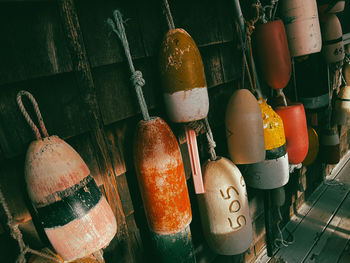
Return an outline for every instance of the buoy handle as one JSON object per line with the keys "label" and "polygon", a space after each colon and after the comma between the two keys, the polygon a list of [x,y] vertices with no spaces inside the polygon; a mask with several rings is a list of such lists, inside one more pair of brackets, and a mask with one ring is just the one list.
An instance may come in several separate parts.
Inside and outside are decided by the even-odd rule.
{"label": "buoy handle", "polygon": [[27,91],[22,90],[18,92],[17,97],[17,103],[21,111],[27,122],[34,132],[35,135],[38,140],[42,138],[42,137],[38,128],[35,124],[30,117],[23,104],[22,100],[22,96],[27,96],[27,97],[31,102],[34,108],[40,127],[42,133],[44,137],[48,137],[49,135],[47,131],[38,105],[35,99],[32,94]]}

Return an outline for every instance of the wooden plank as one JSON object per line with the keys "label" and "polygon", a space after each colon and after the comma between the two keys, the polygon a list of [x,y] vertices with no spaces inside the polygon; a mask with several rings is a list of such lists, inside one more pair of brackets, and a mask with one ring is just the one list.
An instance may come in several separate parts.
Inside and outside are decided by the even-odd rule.
{"label": "wooden plank", "polygon": [[319,263],[336,262],[339,258],[347,243],[350,238],[350,196],[348,195],[341,205],[338,211],[332,220],[327,227],[325,231],[312,250],[309,254],[305,261],[306,262],[315,262]]}
{"label": "wooden plank", "polygon": [[346,247],[342,253],[342,255],[341,255],[339,260],[338,263],[346,263],[350,262],[350,241],[348,242]]}
{"label": "wooden plank", "polygon": [[62,29],[58,24],[59,16],[54,1],[37,2],[35,1],[25,2],[9,2],[0,4],[0,31],[2,35],[0,43],[0,84],[29,79],[34,77],[50,75],[69,71],[72,69],[70,57],[64,42]]}
{"label": "wooden plank", "polygon": [[335,186],[329,186],[308,214],[298,226],[298,228],[293,232],[295,242],[287,248],[284,247],[280,249],[274,257],[277,260],[283,260],[289,262],[302,262],[309,253],[310,249],[324,231],[329,222],[334,216],[335,213],[338,209],[340,204],[350,190],[346,187],[337,185]]}

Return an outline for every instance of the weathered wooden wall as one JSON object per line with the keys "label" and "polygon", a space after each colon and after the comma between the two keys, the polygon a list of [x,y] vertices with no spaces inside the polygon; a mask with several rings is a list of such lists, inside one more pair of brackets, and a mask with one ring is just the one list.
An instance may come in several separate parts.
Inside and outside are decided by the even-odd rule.
{"label": "weathered wooden wall", "polygon": [[[83,157],[102,190],[107,196],[115,190],[122,204],[120,212],[115,206],[114,211],[123,214],[118,217],[119,228],[117,236],[106,252],[107,262],[147,262],[153,259],[148,240],[149,234],[135,175],[132,153],[133,133],[136,124],[141,118],[134,91],[129,82],[129,74],[121,45],[105,24],[115,8],[120,9],[127,21],[125,27],[136,69],[141,70],[146,81],[143,89],[151,114],[160,116],[166,119],[159,81],[157,59],[159,47],[163,36],[168,29],[161,7],[161,0],[144,1],[130,0],[110,1],[76,0],[75,5],[92,75],[99,110],[101,114],[110,167],[102,166],[89,120],[83,101],[84,92],[79,87],[74,69],[74,60],[71,56],[58,6],[61,1],[0,1],[0,6],[0,185],[7,199],[11,211],[23,230],[26,239],[34,247],[40,247],[46,241],[39,241],[31,224],[30,206],[24,185],[23,168],[26,149],[34,137],[17,107],[15,98],[18,91],[22,89],[30,91],[37,100],[49,133],[58,135],[72,145]],[[198,45],[203,59],[209,92],[210,104],[209,118],[217,144],[217,154],[227,157],[224,123],[225,108],[231,94],[238,87],[242,64],[241,52],[237,43],[237,34],[234,29],[234,18],[231,0],[224,0],[215,2],[207,0],[169,1],[176,25],[187,30]],[[192,232],[198,262],[233,262],[241,257],[219,257],[209,250],[202,234],[198,209],[191,179],[188,183],[193,213]],[[246,261],[252,260],[265,243],[263,192],[248,188],[252,217],[254,221],[255,237],[250,252],[245,255]],[[288,210],[306,195],[297,191],[297,183],[293,177],[287,188],[289,198],[284,210]],[[0,246],[0,252],[8,254],[7,261],[11,263],[17,247],[9,240],[4,223],[0,242],[6,242],[6,246]],[[182,141],[181,146],[187,177],[191,178],[186,144]],[[322,178],[311,178],[307,177],[307,193],[313,191]],[[200,135],[199,144],[202,160],[207,158],[205,137]],[[183,133],[182,126],[169,123],[177,137]],[[319,161],[313,168],[319,176],[322,169]],[[106,168],[112,171],[108,178]]]}

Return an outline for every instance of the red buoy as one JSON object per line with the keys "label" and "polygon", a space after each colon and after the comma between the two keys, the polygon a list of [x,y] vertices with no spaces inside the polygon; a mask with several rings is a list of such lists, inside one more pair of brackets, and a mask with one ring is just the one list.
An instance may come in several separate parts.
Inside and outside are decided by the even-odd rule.
{"label": "red buoy", "polygon": [[[37,140],[32,142],[27,151],[25,163],[25,178],[27,186],[28,194],[34,206],[46,234],[51,244],[58,254],[66,261],[70,261],[86,256],[99,250],[108,245],[116,233],[117,226],[115,217],[107,201],[100,191],[87,166],[78,153],[68,144],[56,136],[49,136],[44,125],[37,103],[31,94],[25,91],[20,91],[17,96],[17,102],[27,121],[35,132]],[[21,99],[24,94],[32,101],[37,114],[41,129],[45,137],[41,138],[40,132],[30,118],[23,105]]]}
{"label": "red buoy", "polygon": [[297,103],[289,106],[280,106],[276,108],[276,111],[280,116],[282,118],[284,127],[287,144],[287,151],[288,155],[289,163],[294,164],[298,164],[302,162],[305,158],[307,154],[308,150],[308,135],[306,119],[304,108],[302,104]]}
{"label": "red buoy", "polygon": [[184,169],[181,154],[176,138],[165,121],[158,117],[155,117],[148,121],[140,121],[137,126],[134,141],[134,162],[140,190],[149,227],[154,232],[158,234],[165,235],[174,234],[185,229],[190,223],[192,218],[191,210]]}
{"label": "red buoy", "polygon": [[257,54],[259,68],[267,84],[274,89],[282,89],[288,84],[291,74],[291,60],[285,28],[282,20],[276,20],[271,22],[257,25],[254,33],[256,56]]}

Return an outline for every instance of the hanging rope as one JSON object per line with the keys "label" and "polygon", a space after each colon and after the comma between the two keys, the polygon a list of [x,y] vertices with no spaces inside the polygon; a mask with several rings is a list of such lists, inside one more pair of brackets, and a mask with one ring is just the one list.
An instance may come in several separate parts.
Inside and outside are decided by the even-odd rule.
{"label": "hanging rope", "polygon": [[144,120],[146,121],[150,120],[149,112],[148,111],[146,102],[143,95],[142,88],[145,84],[145,80],[143,79],[141,71],[136,71],[134,67],[127,38],[125,32],[124,23],[121,12],[118,9],[113,12],[114,21],[110,18],[107,19],[107,23],[111,28],[113,32],[117,35],[121,42],[123,46],[124,50],[128,63],[131,74],[131,78],[130,79],[136,91],[138,101]]}
{"label": "hanging rope", "polygon": [[280,237],[275,239],[275,246],[280,247],[277,243],[278,242],[280,242],[281,245],[285,247],[287,247],[295,242],[294,237],[290,231],[286,228],[285,228],[289,235],[290,236],[292,237],[292,240],[290,241],[285,240],[283,236],[283,234],[280,228],[280,224],[283,219],[282,215],[281,214],[280,208],[278,205],[277,209],[279,217],[279,221],[277,223],[277,229],[279,233]]}
{"label": "hanging rope", "polygon": [[286,106],[288,106],[287,102],[286,97],[282,89],[278,89],[277,91],[277,95],[280,95],[282,97],[284,106],[288,107]]}
{"label": "hanging rope", "polygon": [[217,156],[215,150],[216,144],[214,140],[212,132],[208,121],[207,116],[204,120],[204,122],[206,130],[206,135],[208,142],[209,152],[211,161],[213,161],[217,160]]}
{"label": "hanging rope", "polygon": [[25,255],[28,253],[34,254],[57,262],[64,262],[64,261],[41,252],[36,250],[31,249],[31,248],[24,243],[22,234],[18,226],[18,225],[13,218],[10,212],[7,204],[1,189],[0,187],[0,202],[5,213],[7,217],[7,224],[9,227],[12,238],[16,240],[19,246],[20,252],[20,253],[16,261],[16,263],[25,263],[26,261]]}
{"label": "hanging rope", "polygon": [[169,5],[167,0],[163,0],[163,13],[165,14],[169,29],[170,30],[174,30],[175,28],[174,22]]}
{"label": "hanging rope", "polygon": [[37,140],[41,139],[42,138],[39,130],[30,117],[24,106],[22,102],[22,96],[27,96],[28,98],[31,102],[34,108],[41,130],[41,131],[45,138],[49,136],[44,123],[43,120],[42,116],[40,112],[39,107],[35,99],[32,95],[32,94],[27,91],[22,90],[18,92],[17,97],[17,103],[19,107],[27,122],[32,129],[35,135]]}

